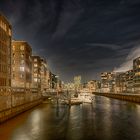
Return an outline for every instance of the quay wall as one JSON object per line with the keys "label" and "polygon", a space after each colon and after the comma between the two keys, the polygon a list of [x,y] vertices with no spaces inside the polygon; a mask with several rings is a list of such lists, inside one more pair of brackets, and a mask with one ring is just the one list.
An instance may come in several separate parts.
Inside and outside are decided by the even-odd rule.
{"label": "quay wall", "polygon": [[42,99],[41,94],[37,93],[34,93],[26,91],[27,92],[0,92],[0,123],[1,123],[15,116],[32,108],[42,103]]}
{"label": "quay wall", "polygon": [[118,94],[114,93],[102,93],[94,92],[93,94],[101,96],[103,96],[116,99],[127,101],[131,102],[140,103],[140,94],[120,94],[116,93]]}

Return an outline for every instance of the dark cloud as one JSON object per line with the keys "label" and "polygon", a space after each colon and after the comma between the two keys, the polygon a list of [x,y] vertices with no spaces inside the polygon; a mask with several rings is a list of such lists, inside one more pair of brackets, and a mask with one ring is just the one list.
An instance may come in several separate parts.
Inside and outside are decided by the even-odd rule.
{"label": "dark cloud", "polygon": [[29,0],[31,1],[23,0],[2,0],[0,5],[0,9],[8,18],[13,26],[13,35],[15,39],[27,40],[32,46],[35,54],[47,57],[49,65],[53,72],[60,75],[64,81],[72,80],[74,75],[81,74],[84,80],[91,79],[99,78],[100,72],[105,71],[110,71],[114,69],[114,67],[118,67],[122,64],[129,53],[134,48],[139,47],[140,39],[140,0],[133,0],[93,0]]}

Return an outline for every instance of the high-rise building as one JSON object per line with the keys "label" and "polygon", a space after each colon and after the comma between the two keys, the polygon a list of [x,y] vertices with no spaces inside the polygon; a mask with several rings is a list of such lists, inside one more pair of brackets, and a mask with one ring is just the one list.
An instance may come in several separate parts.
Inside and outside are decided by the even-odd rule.
{"label": "high-rise building", "polygon": [[41,90],[41,60],[40,56],[32,56],[32,88],[39,90]]}
{"label": "high-rise building", "polygon": [[11,29],[12,31],[11,26],[7,19],[0,13],[0,86],[1,90],[3,88],[7,88],[11,86]]}
{"label": "high-rise building", "polygon": [[122,93],[126,92],[126,72],[117,72],[115,75],[115,92],[118,93]]}
{"label": "high-rise building", "polygon": [[115,73],[113,72],[105,72],[101,73],[101,91],[104,92],[114,92],[115,78]]}
{"label": "high-rise building", "polygon": [[134,70],[132,69],[133,70],[129,70],[125,72],[126,77],[125,75],[126,79],[126,90],[128,94],[129,92],[132,93],[134,92]]}
{"label": "high-rise building", "polygon": [[140,57],[136,58],[133,62],[134,78],[134,92],[136,93],[140,93]]}
{"label": "high-rise building", "polygon": [[32,71],[32,59],[31,61],[32,50],[29,44],[25,41],[17,41],[13,40],[12,43],[12,87],[21,88],[29,88],[31,87],[32,73],[31,75]]}
{"label": "high-rise building", "polygon": [[96,80],[92,80],[87,82],[87,87],[90,92],[99,92],[100,86],[100,82]]}

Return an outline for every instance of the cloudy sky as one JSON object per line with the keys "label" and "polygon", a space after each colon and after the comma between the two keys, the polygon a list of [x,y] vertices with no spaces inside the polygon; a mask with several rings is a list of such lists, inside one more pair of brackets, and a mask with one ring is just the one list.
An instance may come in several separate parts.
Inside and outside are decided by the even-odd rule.
{"label": "cloudy sky", "polygon": [[60,76],[62,80],[66,81],[72,80],[74,75],[82,75],[83,81],[94,79],[99,79],[100,72],[107,71],[111,71],[115,69],[117,71],[126,70],[132,67],[132,59],[140,55],[140,0],[0,0],[0,10],[3,14],[7,16],[13,27],[13,39],[25,40],[29,42],[33,49],[33,53],[36,55],[40,55],[47,58],[50,69],[55,73]]}

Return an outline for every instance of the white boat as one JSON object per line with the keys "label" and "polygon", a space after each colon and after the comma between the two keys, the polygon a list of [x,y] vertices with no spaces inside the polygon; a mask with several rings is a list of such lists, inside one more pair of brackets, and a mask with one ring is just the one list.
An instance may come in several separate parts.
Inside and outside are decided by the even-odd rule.
{"label": "white boat", "polygon": [[69,100],[67,99],[62,101],[61,99],[61,103],[63,104],[72,105],[78,105],[82,104],[82,101],[77,98],[72,98]]}
{"label": "white boat", "polygon": [[93,99],[93,97],[91,93],[87,92],[81,92],[78,96],[79,100],[80,100],[84,103],[92,103]]}

